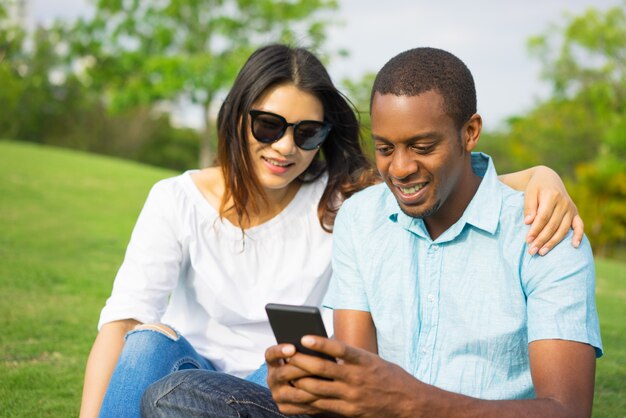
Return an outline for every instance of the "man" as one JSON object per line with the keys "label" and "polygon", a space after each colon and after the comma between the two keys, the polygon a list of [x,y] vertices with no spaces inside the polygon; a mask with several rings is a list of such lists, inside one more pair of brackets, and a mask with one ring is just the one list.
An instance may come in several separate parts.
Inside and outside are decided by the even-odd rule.
{"label": "man", "polygon": [[[334,227],[333,276],[325,304],[334,309],[335,340],[306,336],[302,345],[337,358],[337,363],[295,352],[292,345],[279,345],[267,349],[268,384],[281,413],[379,417],[452,416],[590,416],[592,405],[596,356],[603,354],[595,305],[593,258],[586,238],[577,251],[565,240],[544,257],[530,255],[523,239],[528,227],[523,224],[523,196],[498,182],[492,162],[487,156],[473,153],[483,124],[476,110],[476,95],[471,73],[459,59],[444,51],[421,47],[396,56],[381,69],[374,83],[371,102],[372,132],[376,148],[376,165],[386,183],[366,189],[343,204]],[[276,416],[270,400],[248,390],[250,408],[237,401],[237,413],[253,416]]]}

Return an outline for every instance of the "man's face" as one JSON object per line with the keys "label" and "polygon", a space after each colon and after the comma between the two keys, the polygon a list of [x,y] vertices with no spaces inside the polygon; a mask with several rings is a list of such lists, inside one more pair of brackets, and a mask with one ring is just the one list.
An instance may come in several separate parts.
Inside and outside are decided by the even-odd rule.
{"label": "man's face", "polygon": [[417,218],[436,217],[445,220],[458,212],[454,200],[454,195],[463,185],[463,177],[469,163],[468,153],[474,145],[469,146],[465,140],[464,129],[458,129],[452,118],[444,112],[443,97],[437,92],[432,90],[416,96],[398,96],[391,94],[375,94],[371,109],[372,134],[376,151],[376,164],[379,172],[397,200],[403,212],[408,215]]}

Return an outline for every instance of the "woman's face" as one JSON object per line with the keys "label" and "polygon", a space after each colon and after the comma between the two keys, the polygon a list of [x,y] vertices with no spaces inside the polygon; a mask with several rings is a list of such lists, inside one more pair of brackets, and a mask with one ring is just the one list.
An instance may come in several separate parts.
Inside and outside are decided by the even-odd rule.
{"label": "woman's face", "polygon": [[[249,118],[247,135],[251,160],[256,174],[262,186],[269,192],[284,189],[306,170],[319,150],[303,150],[296,145],[293,138],[293,126],[288,127],[283,136],[275,142],[268,144],[260,142],[253,137],[251,130],[251,121]],[[313,95],[290,84],[282,84],[269,88],[253,105],[251,109],[274,113],[281,116],[289,123],[296,123],[303,120],[324,121],[324,112],[322,103]]]}

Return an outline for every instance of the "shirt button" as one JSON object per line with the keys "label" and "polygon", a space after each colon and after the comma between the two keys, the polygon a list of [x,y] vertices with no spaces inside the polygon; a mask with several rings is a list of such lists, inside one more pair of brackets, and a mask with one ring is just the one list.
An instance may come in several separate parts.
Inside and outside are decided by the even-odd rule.
{"label": "shirt button", "polygon": [[432,294],[428,294],[427,298],[429,302],[434,302],[435,300],[435,296]]}
{"label": "shirt button", "polygon": [[427,352],[427,350],[428,349],[424,348],[420,351],[424,354],[428,353]]}

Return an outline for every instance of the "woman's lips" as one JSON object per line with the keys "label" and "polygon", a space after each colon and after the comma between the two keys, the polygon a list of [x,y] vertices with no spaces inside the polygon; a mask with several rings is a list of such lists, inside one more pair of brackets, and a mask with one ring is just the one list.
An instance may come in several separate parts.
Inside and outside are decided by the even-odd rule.
{"label": "woman's lips", "polygon": [[264,160],[265,165],[269,170],[271,172],[275,174],[282,174],[288,171],[291,166],[295,165],[295,163],[284,160],[279,160],[267,157],[262,157],[263,162]]}

